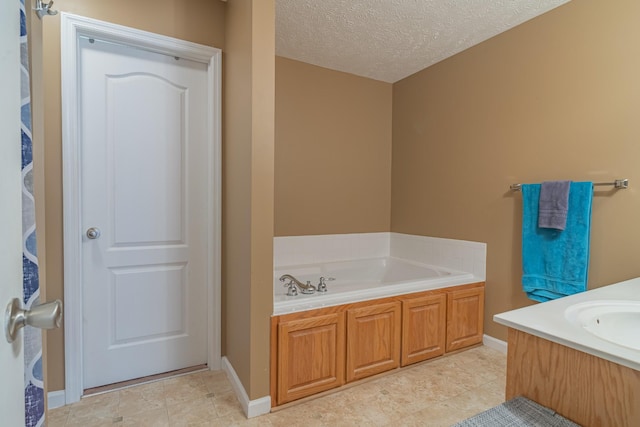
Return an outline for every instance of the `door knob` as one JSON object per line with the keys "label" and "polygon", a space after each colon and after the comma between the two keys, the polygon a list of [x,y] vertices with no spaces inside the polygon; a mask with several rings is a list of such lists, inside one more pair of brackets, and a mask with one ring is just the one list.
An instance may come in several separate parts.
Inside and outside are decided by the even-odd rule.
{"label": "door knob", "polygon": [[5,335],[8,342],[10,343],[14,341],[19,330],[26,325],[42,329],[51,329],[60,327],[62,318],[62,303],[59,299],[51,302],[38,305],[29,310],[25,310],[21,307],[21,303],[18,298],[14,298],[8,305],[5,314]]}
{"label": "door knob", "polygon": [[90,227],[86,232],[86,236],[90,239],[96,239],[100,237],[101,233],[100,229],[96,227]]}

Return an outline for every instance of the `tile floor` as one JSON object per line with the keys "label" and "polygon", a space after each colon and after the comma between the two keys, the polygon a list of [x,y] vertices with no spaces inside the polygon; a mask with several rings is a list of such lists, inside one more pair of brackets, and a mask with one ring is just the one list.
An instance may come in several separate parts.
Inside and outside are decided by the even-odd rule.
{"label": "tile floor", "polygon": [[85,398],[75,404],[51,410],[47,414],[47,427],[140,426],[160,427],[165,426],[383,426],[448,426],[503,402],[506,377],[506,355],[486,347],[478,347],[467,351],[437,359],[336,393],[249,420],[245,418],[225,373],[221,371],[197,373]]}

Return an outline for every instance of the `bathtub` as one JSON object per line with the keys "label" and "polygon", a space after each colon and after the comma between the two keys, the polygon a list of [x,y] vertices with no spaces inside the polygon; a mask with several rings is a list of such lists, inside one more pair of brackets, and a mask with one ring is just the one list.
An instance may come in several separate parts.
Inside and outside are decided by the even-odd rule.
{"label": "bathtub", "polygon": [[[278,267],[274,268],[274,315],[307,310],[379,298],[484,281],[470,273],[427,265],[392,257],[375,258],[332,262],[320,264],[313,264]],[[310,281],[312,285],[317,286],[320,277],[336,279],[327,283],[327,292],[323,293],[303,294],[299,292],[297,296],[287,296],[286,285],[278,279],[284,274],[290,274],[303,283]]]}

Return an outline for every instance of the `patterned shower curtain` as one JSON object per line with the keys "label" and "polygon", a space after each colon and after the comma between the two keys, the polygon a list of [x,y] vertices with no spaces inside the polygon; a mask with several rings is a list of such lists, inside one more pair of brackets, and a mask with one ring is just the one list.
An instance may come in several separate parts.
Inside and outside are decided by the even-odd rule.
{"label": "patterned shower curtain", "polygon": [[[35,209],[33,191],[33,168],[30,96],[29,57],[27,35],[26,14],[24,0],[20,0],[21,86],[21,125],[22,147],[22,195],[23,277],[23,296],[25,309],[30,309],[39,303],[39,280],[36,242]],[[25,396],[25,426],[30,427],[44,425],[44,392],[42,362],[42,339],[41,330],[27,326],[24,330]]]}

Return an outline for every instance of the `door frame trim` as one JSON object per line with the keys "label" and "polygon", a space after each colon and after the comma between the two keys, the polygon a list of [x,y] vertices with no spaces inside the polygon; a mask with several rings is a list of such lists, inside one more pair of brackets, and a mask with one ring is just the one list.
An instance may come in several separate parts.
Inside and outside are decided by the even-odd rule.
{"label": "door frame trim", "polygon": [[63,193],[64,282],[65,400],[67,404],[79,401],[83,393],[83,367],[82,292],[81,280],[82,274],[81,162],[79,139],[78,76],[77,72],[79,48],[78,38],[82,36],[93,37],[162,54],[179,57],[206,64],[208,68],[208,129],[207,133],[208,157],[208,180],[211,184],[207,196],[207,257],[209,261],[207,271],[207,340],[208,364],[210,369],[221,369],[221,280],[220,276],[221,258],[221,67],[222,51],[219,49],[127,27],[63,12],[61,16],[61,62]]}

